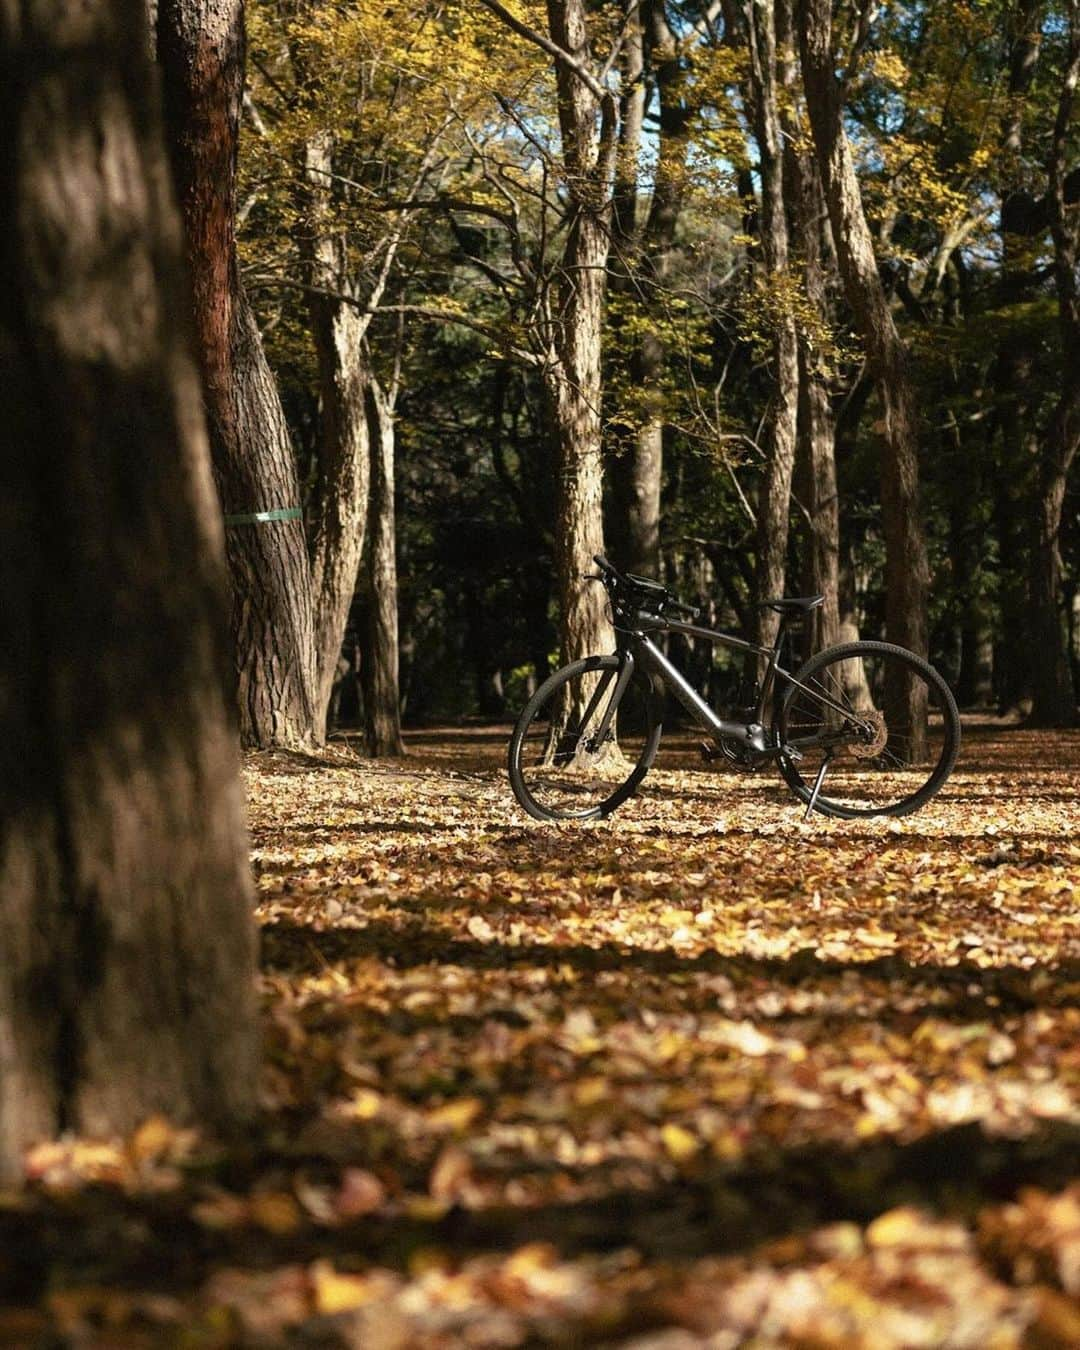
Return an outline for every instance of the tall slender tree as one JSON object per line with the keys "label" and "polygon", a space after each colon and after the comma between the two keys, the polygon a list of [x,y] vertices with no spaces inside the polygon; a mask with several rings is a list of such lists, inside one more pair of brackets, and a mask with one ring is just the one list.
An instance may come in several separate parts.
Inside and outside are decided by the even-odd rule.
{"label": "tall slender tree", "polygon": [[795,120],[789,104],[785,136],[792,228],[792,244],[801,268],[802,284],[809,310],[820,318],[816,334],[805,322],[798,330],[799,378],[797,452],[802,501],[806,513],[807,537],[803,585],[806,593],[824,595],[824,604],[807,616],[807,650],[818,650],[840,639],[839,581],[840,547],[835,418],[833,413],[829,357],[822,340],[831,310],[824,234],[827,218],[816,159],[807,145],[803,127]]}
{"label": "tall slender tree", "polygon": [[166,123],[195,287],[194,314],[215,476],[227,526],[227,547],[232,595],[232,630],[241,736],[244,745],[304,748],[321,739],[323,716],[316,679],[311,570],[301,515],[301,494],[294,455],[274,378],[266,362],[259,331],[240,281],[235,239],[237,146],[244,80],[245,37],[243,0],[158,0],[157,48],[165,97]]}
{"label": "tall slender tree", "polygon": [[[924,655],[928,645],[926,610],[929,570],[919,496],[918,411],[907,350],[897,328],[885,293],[864,208],[851,148],[843,123],[844,99],[854,72],[851,65],[843,66],[834,39],[831,0],[799,0],[797,13],[804,92],[844,291],[873,372],[883,412],[883,450],[881,462],[881,493],[885,548],[886,631],[889,640]],[[908,679],[887,693],[891,730],[910,738],[911,753],[918,756],[925,750],[926,710],[921,683]],[[849,61],[856,62],[873,10],[865,6]]]}
{"label": "tall slender tree", "polygon": [[1076,719],[1076,698],[1066,644],[1060,539],[1064,503],[1069,474],[1080,443],[1080,204],[1067,198],[1070,145],[1080,72],[1080,1],[1069,0],[1059,92],[1047,165],[1048,175],[1047,200],[1052,242],[1063,364],[1060,391],[1039,461],[1032,583],[1034,625],[1039,657],[1034,666],[1032,722],[1038,725],[1072,725]]}
{"label": "tall slender tree", "polygon": [[[629,443],[613,468],[614,547],[623,565],[630,571],[651,576],[659,575],[661,502],[667,398],[662,384],[669,352],[663,334],[665,304],[676,234],[687,196],[686,166],[694,108],[686,93],[686,56],[696,35],[692,32],[681,43],[672,29],[664,0],[651,0],[646,4],[628,6],[622,54],[619,142],[614,198],[611,284],[644,320],[629,361],[629,372],[639,406]],[[655,164],[650,168],[651,198],[643,201],[642,162],[644,115],[655,89]]]}
{"label": "tall slender tree", "polygon": [[[792,277],[789,271],[788,201],[792,196],[792,183],[786,183],[781,106],[790,99],[793,74],[791,7],[787,0],[775,4],[752,0],[746,5],[746,28],[750,58],[749,81],[761,185],[760,236],[763,271],[759,284],[773,314],[773,390],[768,422],[765,470],[758,504],[756,589],[759,602],[784,594],[792,480],[795,458],[799,400],[799,348],[792,303]],[[758,609],[757,638],[762,645],[770,644],[776,634],[779,617],[771,608]]]}
{"label": "tall slender tree", "polygon": [[251,899],[233,727],[226,710],[225,569],[196,370],[190,354],[179,222],[168,179],[142,0],[72,0],[48,6],[4,6],[0,20],[0,365],[5,401],[5,453],[0,456],[0,691],[0,1179],[17,1181],[25,1146],[65,1130],[103,1135],[129,1131],[151,1112],[229,1127],[254,1110],[256,1055]]}
{"label": "tall slender tree", "polygon": [[594,554],[603,551],[601,412],[601,359],[614,178],[618,146],[618,108],[616,99],[600,78],[591,50],[585,0],[547,0],[547,33],[532,29],[496,0],[483,0],[510,28],[548,53],[555,63],[563,188],[566,196],[565,242],[554,287],[544,298],[542,319],[535,334],[554,440],[557,478],[555,545],[556,586],[560,605],[560,643],[563,662],[611,648],[613,636],[601,589],[586,582]]}

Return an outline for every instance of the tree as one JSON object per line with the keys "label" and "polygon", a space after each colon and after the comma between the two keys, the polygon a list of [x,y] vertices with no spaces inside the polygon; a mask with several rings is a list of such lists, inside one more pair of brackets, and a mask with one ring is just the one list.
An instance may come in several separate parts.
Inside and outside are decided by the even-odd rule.
{"label": "tree", "polygon": [[792,243],[801,261],[802,283],[808,308],[817,319],[816,331],[805,320],[798,328],[798,430],[797,453],[808,534],[803,586],[807,594],[823,594],[825,603],[807,616],[807,650],[817,650],[835,644],[840,638],[839,584],[840,514],[837,481],[835,420],[831,403],[830,356],[822,336],[830,314],[823,233],[826,216],[818,167],[801,126],[789,114],[785,131],[787,151],[786,181],[790,184]]}
{"label": "tree", "polygon": [[0,23],[0,250],[7,280],[0,296],[0,375],[5,393],[6,453],[0,457],[0,567],[4,584],[0,742],[0,1177],[18,1179],[22,1151],[32,1141],[67,1130],[99,1134],[129,1131],[150,1112],[229,1127],[252,1113],[255,1093],[254,944],[233,724],[227,714],[223,547],[194,364],[190,360],[179,223],[170,191],[141,0],[83,0],[77,5],[4,8]]}
{"label": "tree", "polygon": [[[786,183],[781,104],[790,100],[793,77],[791,15],[790,3],[770,4],[750,0],[746,16],[750,66],[749,86],[761,184],[761,249],[764,275],[758,284],[762,298],[774,314],[772,349],[774,389],[769,416],[765,471],[758,508],[756,593],[759,602],[784,594],[792,476],[794,468],[799,400],[799,350],[791,294],[787,205],[793,195],[791,182]],[[758,609],[757,640],[762,646],[771,644],[776,635],[780,615],[770,609]]]}
{"label": "tree", "polygon": [[[611,285],[636,318],[628,371],[637,402],[628,444],[612,473],[616,552],[625,570],[654,577],[660,574],[660,533],[664,430],[668,410],[664,382],[668,343],[665,339],[665,288],[669,278],[677,228],[687,193],[686,164],[694,106],[686,96],[688,51],[697,35],[694,31],[681,43],[672,30],[663,0],[628,8],[622,55],[619,144],[613,200]],[[650,200],[640,203],[644,118],[654,86],[656,95],[656,156]]]}
{"label": "tree", "polygon": [[[414,222],[441,208],[442,138],[477,95],[469,88],[468,65],[476,60],[477,24],[463,13],[378,12],[353,2],[334,7],[263,0],[249,14],[254,68],[249,104],[255,135],[243,178],[252,204],[244,255],[254,259],[252,289],[302,298],[302,317],[315,359],[317,414],[313,451],[303,467],[311,547],[317,703],[323,720],[329,707],[348,616],[361,591],[371,624],[362,638],[367,738],[372,754],[401,754],[397,637],[398,602],[393,497],[396,401],[402,378],[402,253],[413,253]],[[275,352],[289,360],[308,343],[297,337],[291,311],[288,335]]]}
{"label": "tree", "polygon": [[1072,725],[1076,719],[1076,700],[1065,644],[1065,627],[1062,620],[1062,574],[1060,534],[1068,476],[1080,444],[1080,371],[1076,368],[1080,346],[1080,205],[1067,200],[1068,155],[1080,68],[1080,2],[1069,0],[1066,39],[1047,168],[1047,192],[1063,359],[1061,390],[1052,416],[1038,470],[1032,594],[1035,639],[1039,654],[1034,664],[1032,722],[1037,725]]}
{"label": "tree", "polygon": [[244,79],[244,0],[159,0],[157,20],[157,51],[162,72],[169,143],[184,222],[195,297],[194,316],[216,482],[229,529],[226,536],[232,595],[232,631],[241,737],[244,745],[304,748],[322,739],[325,708],[316,685],[311,569],[300,511],[300,486],[284,413],[240,279],[235,243],[237,143]]}
{"label": "tree", "polygon": [[532,30],[494,0],[483,0],[508,26],[549,54],[555,62],[565,214],[565,240],[555,285],[545,292],[541,322],[534,332],[555,444],[556,476],[555,570],[560,612],[560,644],[563,663],[610,648],[613,637],[602,591],[583,580],[592,568],[592,555],[603,551],[601,411],[601,357],[614,173],[618,144],[618,112],[615,97],[598,79],[591,52],[584,0],[547,0],[548,33]]}
{"label": "tree", "polygon": [[[906,349],[897,329],[885,294],[864,209],[850,144],[843,123],[844,97],[851,78],[851,68],[838,78],[839,58],[834,41],[831,0],[800,0],[798,12],[799,42],[804,91],[841,276],[846,296],[876,381],[883,412],[883,452],[881,462],[881,500],[886,552],[885,573],[886,632],[889,640],[923,655],[927,650],[926,598],[929,572],[919,499],[918,420],[916,397]],[[921,702],[917,683],[907,681],[905,687],[887,691],[891,729],[910,738],[911,752],[917,760],[925,748],[926,710]],[[871,11],[865,8],[850,60],[857,60]]]}

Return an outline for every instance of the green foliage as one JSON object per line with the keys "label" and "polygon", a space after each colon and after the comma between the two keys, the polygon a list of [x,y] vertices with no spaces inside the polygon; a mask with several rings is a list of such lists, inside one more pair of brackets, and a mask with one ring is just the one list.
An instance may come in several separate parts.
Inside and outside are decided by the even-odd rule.
{"label": "green foliage", "polygon": [[[413,629],[414,709],[451,713],[467,665],[469,624],[514,689],[547,659],[550,603],[554,468],[538,362],[559,326],[559,261],[572,220],[560,158],[555,84],[550,60],[467,0],[386,7],[257,0],[250,6],[250,110],[243,143],[243,263],[303,456],[317,455],[317,372],[301,289],[308,210],[302,168],[306,142],[333,136],[332,226],[345,244],[354,294],[375,295],[391,233],[398,249],[370,328],[373,357],[384,375],[398,368],[403,621]],[[923,501],[934,575],[932,618],[936,656],[953,663],[966,611],[998,633],[1023,608],[1034,466],[1061,383],[1062,352],[1045,223],[1002,239],[1001,200],[1011,192],[1042,198],[1066,32],[1063,4],[1044,5],[1034,74],[1022,97],[1008,96],[1008,54],[1018,15],[1014,0],[906,0],[878,11],[855,60],[845,110],[882,270],[912,361],[923,419]],[[755,501],[761,477],[760,426],[772,395],[771,349],[778,319],[793,315],[831,386],[839,430],[842,554],[861,623],[877,632],[883,615],[879,417],[837,278],[831,275],[825,311],[807,301],[798,255],[780,277],[762,269],[755,222],[758,158],[746,98],[749,58],[744,37],[703,23],[696,4],[666,4],[669,35],[646,43],[647,124],[637,160],[637,241],[613,257],[605,330],[603,413],[609,481],[626,471],[626,454],[643,426],[664,425],[663,564],[731,623],[748,597]],[[590,7],[592,49],[602,54],[627,23],[622,6]],[[797,77],[780,91],[795,150],[808,145]],[[656,251],[647,239],[657,194],[679,214],[673,238]],[[790,575],[797,578],[806,541],[797,480]],[[1067,514],[1064,542],[1067,581],[1075,577],[1080,531]],[[850,58],[855,6],[837,13],[842,58]],[[514,11],[543,30],[546,7],[532,0]],[[1009,120],[1021,127],[1014,150],[1002,148]],[[606,77],[620,93],[618,58]],[[478,710],[478,692],[455,710]]]}

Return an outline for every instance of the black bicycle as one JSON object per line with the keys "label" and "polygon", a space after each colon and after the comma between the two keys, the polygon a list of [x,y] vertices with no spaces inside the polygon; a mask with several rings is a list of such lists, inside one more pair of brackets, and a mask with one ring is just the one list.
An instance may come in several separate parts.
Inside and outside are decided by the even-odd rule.
{"label": "black bicycle", "polygon": [[[947,683],[923,658],[901,647],[873,640],[833,646],[812,656],[793,675],[779,663],[787,628],[824,602],[821,596],[764,601],[779,615],[778,631],[771,649],[694,623],[700,612],[676,599],[661,582],[622,573],[597,554],[598,578],[607,588],[617,641],[615,653],[584,658],[557,671],[536,690],[517,722],[509,747],[509,779],[518,802],[536,820],[585,819],[608,816],[634,793],[653,764],[662,738],[665,697],[669,690],[708,736],[701,750],[707,760],[722,758],[741,768],[754,769],[772,763],[808,811],[846,818],[905,815],[921,807],[941,789],[956,761],[960,739],[959,713]],[[765,664],[751,703],[737,719],[720,717],[657,645],[657,639],[670,632],[719,644]]]}

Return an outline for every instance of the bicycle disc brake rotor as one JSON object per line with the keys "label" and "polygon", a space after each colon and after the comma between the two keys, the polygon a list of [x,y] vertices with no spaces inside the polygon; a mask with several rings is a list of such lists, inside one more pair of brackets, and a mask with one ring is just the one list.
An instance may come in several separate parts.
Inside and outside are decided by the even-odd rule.
{"label": "bicycle disc brake rotor", "polygon": [[877,756],[886,746],[888,739],[888,729],[883,712],[875,710],[865,715],[864,722],[873,729],[873,735],[871,739],[849,744],[847,748],[851,755],[860,759],[868,759]]}

